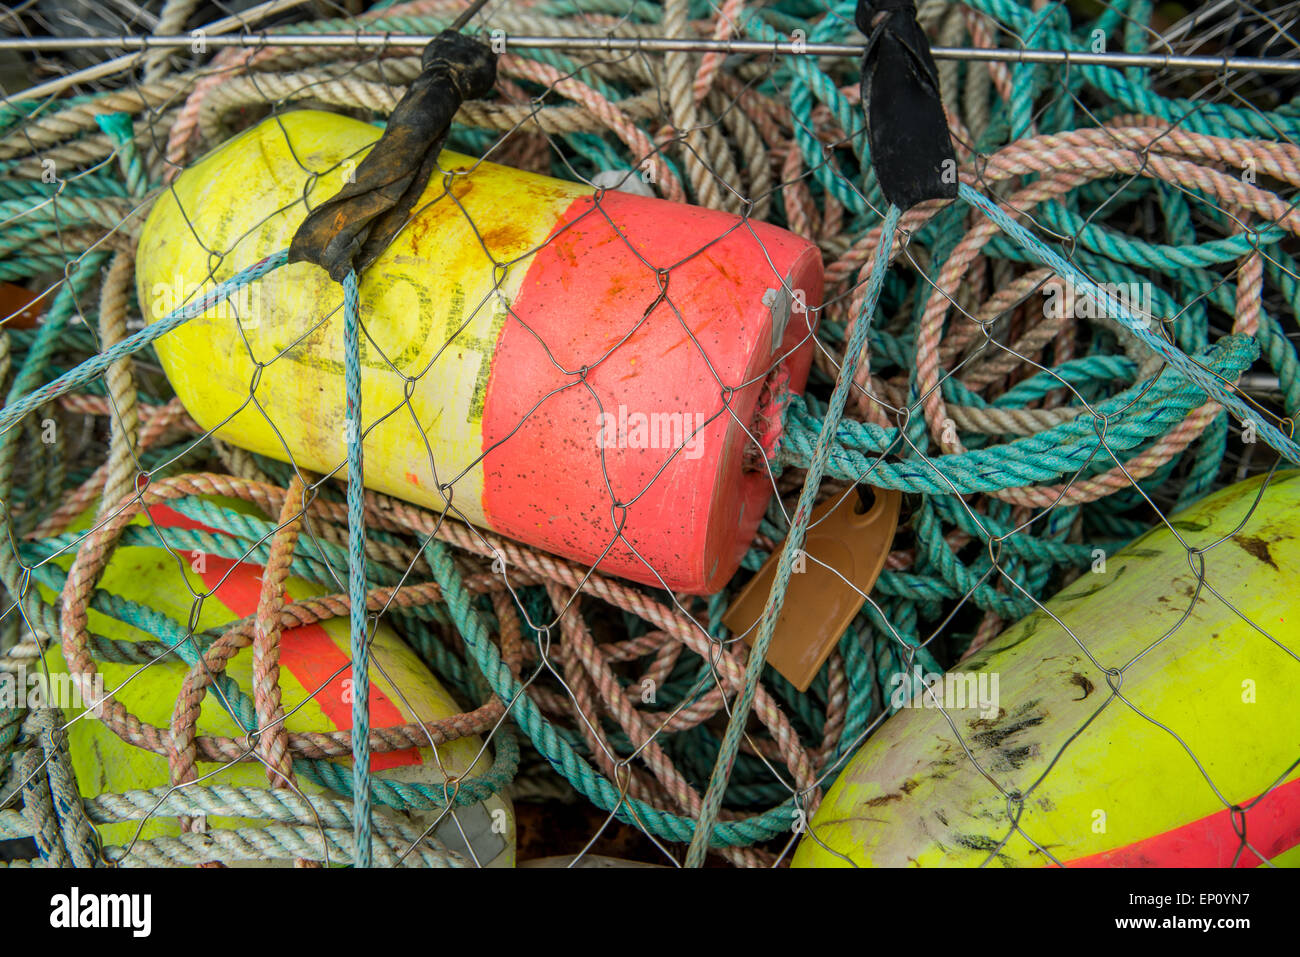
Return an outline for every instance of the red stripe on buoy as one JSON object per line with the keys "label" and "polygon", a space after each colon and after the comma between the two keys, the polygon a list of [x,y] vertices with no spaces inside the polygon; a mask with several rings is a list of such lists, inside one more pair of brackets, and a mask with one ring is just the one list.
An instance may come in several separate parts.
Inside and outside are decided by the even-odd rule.
{"label": "red stripe on buoy", "polygon": [[[1152,836],[1122,847],[1066,862],[1067,867],[1231,867],[1235,857],[1237,867],[1256,867],[1263,863],[1249,848],[1242,849],[1241,841],[1232,827],[1231,812],[1225,809],[1171,830]],[[1246,839],[1267,861],[1300,844],[1300,778],[1278,787],[1249,807]]]}
{"label": "red stripe on buoy", "polygon": [[[284,630],[281,639],[281,663],[316,701],[325,715],[338,730],[350,730],[352,722],[351,704],[344,699],[344,680],[349,673],[350,661],[318,622]],[[205,568],[200,574],[205,584],[217,599],[235,615],[242,618],[256,613],[260,594],[262,567],[207,554]],[[405,719],[393,702],[371,682],[370,712],[372,727],[385,728],[406,724]],[[165,505],[147,506],[148,517],[160,527],[223,533],[193,520]],[[388,752],[371,752],[371,771],[423,763],[417,747]],[[286,601],[293,601],[286,588]]]}
{"label": "red stripe on buoy", "polygon": [[[791,391],[801,392],[812,360],[811,324],[822,296],[822,264],[816,245],[768,224],[744,223],[727,213],[610,191],[598,203],[586,197],[574,201],[551,236],[534,255],[499,334],[486,387],[482,421],[484,514],[494,530],[587,564],[602,554],[601,571],[698,595],[714,592],[733,575],[755,532],[773,490],[766,469],[745,467],[752,435],[773,445],[771,416],[758,414],[765,380],[774,370]],[[620,524],[629,546],[616,539]]]}

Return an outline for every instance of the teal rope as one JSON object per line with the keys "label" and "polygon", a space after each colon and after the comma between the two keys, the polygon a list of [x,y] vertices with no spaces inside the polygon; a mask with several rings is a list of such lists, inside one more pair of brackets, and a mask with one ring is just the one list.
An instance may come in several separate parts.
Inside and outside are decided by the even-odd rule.
{"label": "teal rope", "polygon": [[[1135,367],[1098,328],[1090,351],[989,401],[966,393],[955,379],[943,383],[945,397],[969,406],[1019,407],[1067,379],[1096,411],[1042,434],[1005,443],[997,436],[963,435],[966,454],[881,462],[881,454],[898,446],[898,431],[840,422],[824,474],[850,480],[873,466],[872,482],[921,494],[915,509],[918,563],[906,572],[884,572],[875,587],[881,612],[867,608],[839,643],[849,678],[850,714],[840,741],[846,748],[886,703],[879,698],[891,675],[922,659],[925,627],[988,568],[984,557],[966,562],[942,543],[944,530],[956,527],[982,539],[1010,526],[1007,515],[993,507],[976,526],[952,496],[1057,480],[1080,470],[1085,477],[1107,462],[1098,431],[1121,459],[1140,454],[1205,398],[1201,385],[1173,363],[1151,383],[1131,382]],[[1141,180],[1126,185],[1115,203],[1159,202],[1164,242],[1140,240],[1082,216],[1120,185],[1111,180],[1086,185],[1035,214],[1050,232],[1073,234],[1075,266],[1095,282],[1150,281],[1149,273],[1170,278],[1156,293],[1157,314],[1181,314],[1173,330],[1179,350],[1229,380],[1261,356],[1280,377],[1288,415],[1300,409],[1300,376],[1287,329],[1300,304],[1295,264],[1269,223],[1251,233],[1197,243],[1188,194]],[[1016,104],[995,104],[979,148],[993,151],[1031,114],[1043,133],[1069,128],[1076,118],[1070,91],[1102,118],[1136,110],[1214,135],[1253,135],[1274,140],[1300,133],[1300,113],[1289,103],[1261,117],[1244,107],[1161,98],[1142,71],[1026,65],[1016,69]],[[68,265],[56,244],[62,230],[114,225],[136,196],[128,118],[99,120],[118,149],[118,162],[53,185],[32,182],[8,163],[0,163],[0,215],[14,220],[0,243],[0,278],[24,280]],[[869,151],[859,135],[829,156],[811,130],[810,112],[820,102],[850,134],[860,129],[860,113],[838,92],[846,73],[815,71],[805,58],[784,57],[757,88],[770,95],[788,90],[795,135],[815,200],[833,195],[845,205],[844,238],[855,240],[877,225]],[[1058,510],[1026,533],[1003,541],[1003,570],[1039,598],[1061,568],[1085,566],[1091,544],[1120,542],[1143,531],[1146,523],[1122,514],[1141,498],[1123,493],[1082,508]],[[1150,3],[1118,0],[1088,25],[1011,0],[972,0],[971,5],[1033,48],[1085,49],[1094,25],[1127,49],[1140,42]],[[1257,242],[1265,254],[1265,278],[1285,303],[1284,312],[1262,311],[1257,342],[1231,336],[1212,344],[1209,307],[1232,314],[1232,288],[1219,265],[1238,259]],[[87,326],[59,326],[7,333],[21,371],[10,400],[77,367],[72,357],[98,351]],[[803,28],[811,39],[842,40],[853,34],[852,0],[780,0],[739,24],[745,35],[772,39]],[[1231,419],[1220,414],[1196,444],[1140,484],[1184,501],[1211,488],[1219,475]],[[447,649],[430,623],[450,620],[462,633],[470,621],[439,604],[405,612],[400,624],[437,674],[468,690],[481,661],[468,665]],[[606,808],[618,798],[598,785],[580,736],[535,716],[520,721],[582,792]],[[33,445],[23,486],[5,500],[24,505],[23,527],[34,524],[65,487],[89,476],[79,468],[60,476],[50,450]],[[830,379],[814,371],[812,395],[791,405],[779,463],[806,468],[815,453],[828,410],[814,389]],[[784,801],[789,792],[755,758],[737,755],[725,800],[730,804]],[[965,206],[954,203],[918,232],[912,241],[929,252],[925,275],[933,280],[965,230]],[[915,364],[915,330],[902,323],[867,330],[873,367],[906,369]],[[28,587],[25,569],[68,543],[62,538],[23,544],[5,580],[23,593],[23,609],[42,627],[58,624]],[[664,739],[682,770],[706,775],[723,744],[708,728],[696,728]],[[769,813],[716,827],[709,844],[750,843],[789,829],[789,802]],[[825,718],[825,676],[797,699],[767,671],[763,678],[787,708],[801,736]],[[546,7],[544,13],[605,12],[643,23],[659,22],[655,6],[626,0],[562,0]],[[620,818],[673,841],[690,838],[694,823],[625,803]],[[708,667],[683,659],[658,694],[667,707],[690,701]],[[317,581],[346,561],[353,590],[351,531],[347,549],[329,546],[293,565],[295,574]],[[584,133],[556,137],[567,152],[599,165],[611,156],[611,137]],[[905,315],[914,284],[895,271],[880,291],[882,315]],[[1043,261],[1009,232],[990,241],[985,256],[1018,264]],[[229,516],[210,526],[237,531],[244,544],[225,547],[228,557],[264,558],[258,535]],[[91,640],[95,655],[137,656],[158,643]],[[973,604],[1006,615],[1016,614],[1016,597],[978,588]],[[397,32],[437,32],[437,18],[388,18],[382,27]],[[315,777],[347,793],[355,770],[333,763]],[[37,437],[7,423],[2,441],[9,456]],[[393,570],[371,560],[364,575],[370,583],[391,583]],[[259,467],[283,485],[291,469],[257,456]],[[818,336],[843,348],[845,329],[825,321]],[[35,105],[37,113],[102,99],[101,95]],[[763,530],[775,542],[788,532],[778,510]],[[1063,534],[1078,518],[1087,543],[1069,543]],[[601,77],[583,78],[615,100],[621,94]],[[103,395],[101,379],[70,387]],[[755,569],[766,555],[752,548],[744,566]],[[923,450],[928,440],[921,417],[912,417]],[[340,19],[310,27],[334,31],[350,23]],[[34,211],[33,196],[48,199],[58,190],[58,199]],[[546,599],[525,587],[523,602]],[[3,113],[12,124],[24,118],[11,108]],[[473,614],[491,620],[480,598]],[[122,543],[145,544],[130,531]],[[88,256],[80,268],[95,272]]]}
{"label": "teal rope", "polygon": [[[425,545],[425,554],[466,647],[493,691],[507,704],[511,717],[528,735],[539,754],[580,793],[622,821],[638,827],[659,838],[679,842],[689,841],[696,830],[696,820],[666,812],[633,798],[623,796],[613,784],[591,766],[571,739],[578,737],[548,722],[502,659],[451,557],[450,547],[435,538]],[[792,802],[786,801],[757,816],[719,822],[710,841],[716,847],[749,845],[789,831]]]}
{"label": "teal rope", "polygon": [[722,800],[735,760],[785,596],[794,560],[803,543],[813,507],[854,377],[861,358],[889,262],[901,211],[891,205],[885,216],[874,262],[868,279],[863,308],[847,345],[840,371],[819,436],[816,450],[808,469],[789,533],[783,546],[771,590],[746,667],[744,687],[734,704],[722,745],[704,799],[698,826],[692,838],[686,859],[687,867],[703,867],[712,832],[720,813]]}
{"label": "teal rope", "polygon": [[243,287],[266,275],[287,261],[287,251],[281,251],[253,264],[215,287],[199,299],[175,309],[165,317],[113,345],[106,351],[95,354],[56,379],[15,401],[10,401],[0,412],[0,434],[6,433],[28,413],[102,375],[113,363],[141,351],[159,338],[209,309]]}
{"label": "teal rope", "polygon": [[366,598],[367,594],[363,470],[363,441],[358,280],[354,270],[343,280],[344,298],[344,335],[347,459],[347,503],[349,550],[349,589],[351,638],[352,724],[351,728],[354,808],[355,866],[369,868],[372,862],[370,775],[369,655]]}
{"label": "teal rope", "polygon": [[[855,421],[840,422],[836,446],[832,449],[827,476],[853,482],[870,467],[873,484],[886,488],[941,495],[987,492],[1052,481],[1086,467],[1099,454],[1106,456],[1101,439],[1116,454],[1133,450],[1179,423],[1192,409],[1204,403],[1205,394],[1201,387],[1187,380],[1179,370],[1163,371],[1153,384],[1141,383],[1094,406],[1096,415],[1085,414],[1053,428],[1015,441],[956,454],[896,462],[876,458],[899,446],[898,430]],[[815,399],[806,395],[802,401],[792,401],[787,409],[786,430],[778,457],[782,464],[805,468],[825,413]],[[1260,352],[1251,337],[1230,334],[1199,354],[1191,362],[1208,367],[1215,374],[1229,380],[1245,371]]]}
{"label": "teal rope", "polygon": [[[1150,349],[1200,387],[1205,394],[1236,414],[1239,420],[1251,420],[1255,418],[1247,404],[1235,393],[1226,388],[1221,380],[1210,375],[1198,364],[1154,332],[1149,321],[1144,322],[1122,303],[1042,242],[990,200],[965,184],[960,185],[960,195],[968,203],[978,208],[1042,264],[1050,267],[1059,275],[1070,280],[1077,288],[1094,297],[1095,301],[1105,306],[1106,314],[1115,317]],[[1300,446],[1270,423],[1258,422],[1257,432],[1269,446],[1292,462],[1300,464]]]}
{"label": "teal rope", "polygon": [[144,166],[135,145],[133,124],[129,114],[118,113],[96,115],[97,124],[105,132],[114,143],[119,155],[119,162],[126,180],[127,190],[131,195],[142,196],[147,192],[147,177]]}

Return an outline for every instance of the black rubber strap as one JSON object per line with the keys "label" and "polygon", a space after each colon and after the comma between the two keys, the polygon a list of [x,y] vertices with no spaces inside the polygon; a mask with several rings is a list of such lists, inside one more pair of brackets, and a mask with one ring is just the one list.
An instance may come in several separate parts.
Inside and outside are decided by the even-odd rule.
{"label": "black rubber strap", "polygon": [[916,10],[911,0],[859,0],[854,19],[868,40],[862,63],[861,96],[867,124],[871,161],[885,198],[904,211],[925,200],[957,198],[956,160],[940,96],[937,71],[926,35],[916,19]]}
{"label": "black rubber strap", "polygon": [[497,58],[490,48],[473,38],[448,29],[431,41],[422,54],[422,71],[392,112],[383,135],[355,170],[355,180],[313,210],[298,229],[290,245],[289,262],[308,261],[325,268],[334,280],[341,282],[352,267],[360,272],[374,262],[406,223],[412,209],[434,171],[452,119],[464,100],[482,98],[495,85]]}

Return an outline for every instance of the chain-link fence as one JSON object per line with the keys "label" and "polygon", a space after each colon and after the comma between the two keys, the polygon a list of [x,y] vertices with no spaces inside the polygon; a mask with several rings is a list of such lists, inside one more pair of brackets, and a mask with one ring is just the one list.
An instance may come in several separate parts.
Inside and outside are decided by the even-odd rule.
{"label": "chain-link fence", "polygon": [[493,92],[460,106],[424,193],[376,262],[340,282],[286,253],[306,213],[348,186],[422,64],[422,47],[467,10],[462,0],[399,3],[130,1],[75,5],[37,1],[0,7],[4,109],[0,137],[0,308],[4,619],[0,619],[0,858],[53,865],[278,863],[464,866],[528,863],[1008,865],[1286,862],[1297,832],[1295,521],[1297,370],[1298,5],[927,1],[916,14],[934,46],[960,198],[893,210],[872,171],[859,88],[862,42],[852,1],[561,0],[485,4],[464,26],[498,57]]}

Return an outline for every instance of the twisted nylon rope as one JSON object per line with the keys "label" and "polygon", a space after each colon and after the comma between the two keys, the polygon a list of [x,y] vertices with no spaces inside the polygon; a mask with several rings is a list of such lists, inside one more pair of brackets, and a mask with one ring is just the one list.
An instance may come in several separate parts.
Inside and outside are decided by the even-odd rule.
{"label": "twisted nylon rope", "polygon": [[23,791],[30,836],[34,837],[42,858],[62,867],[95,867],[99,862],[98,839],[87,818],[72,770],[64,733],[61,727],[61,714],[54,709],[42,708],[32,712],[24,724],[24,730],[33,736],[35,743],[19,760],[16,770]]}
{"label": "twisted nylon rope", "polygon": [[351,270],[344,280],[344,339],[347,451],[348,562],[350,614],[352,702],[352,762],[353,774],[355,867],[371,867],[370,751],[369,746],[369,696],[370,690],[366,600],[367,595],[363,474],[363,433],[360,355],[360,312],[356,273]]}
{"label": "twisted nylon rope", "polygon": [[258,744],[264,761],[269,782],[273,787],[290,787],[295,785],[290,759],[290,750],[280,684],[280,655],[282,628],[281,612],[285,604],[285,583],[288,577],[304,514],[305,487],[300,477],[295,475],[288,488],[279,517],[279,528],[272,539],[269,556],[261,578],[256,616],[257,620],[252,646],[254,703],[259,728],[263,729]]}
{"label": "twisted nylon rope", "polygon": [[280,251],[246,268],[193,301],[175,309],[154,323],[87,359],[57,378],[14,402],[8,403],[0,412],[0,435],[6,433],[27,414],[50,401],[83,386],[103,374],[117,362],[140,352],[162,336],[227,299],[235,292],[285,264],[287,260],[287,251]]}
{"label": "twisted nylon rope", "polygon": [[[1199,364],[1189,359],[1182,351],[1152,331],[1150,321],[1136,316],[1128,305],[1120,301],[1107,290],[1103,289],[1035,237],[994,203],[965,184],[960,185],[960,194],[964,200],[977,207],[1038,261],[1050,267],[1056,274],[1067,278],[1102,305],[1108,315],[1114,316],[1151,349],[1197,385],[1206,395],[1237,414],[1239,420],[1255,420],[1255,413],[1236,393],[1225,388],[1220,377],[1211,375]],[[1300,445],[1269,422],[1259,422],[1256,428],[1267,444],[1293,463],[1300,464]]]}
{"label": "twisted nylon rope", "polygon": [[[903,221],[917,278],[896,267],[864,315],[868,286],[856,278],[880,250],[878,199],[861,138],[856,87],[795,56],[770,66],[681,56],[667,78],[641,57],[582,66],[558,51],[503,56],[501,99],[467,106],[453,135],[463,150],[571,179],[573,167],[650,169],[661,196],[725,206],[739,195],[820,245],[829,265],[816,367],[838,386],[854,364],[850,397],[824,464],[823,495],[859,478],[921,494],[909,541],[892,551],[869,606],[806,696],[723,647],[725,593],[686,611],[518,544],[474,533],[373,493],[321,504],[324,556],[294,555],[293,574],[328,583],[335,558],[349,565],[348,593],[282,606],[280,627],[347,613],[364,651],[366,611],[397,610],[405,633],[439,675],[470,695],[472,673],[483,672],[499,695],[456,720],[355,736],[286,734],[292,773],[394,807],[444,807],[444,790],[359,783],[369,761],[332,772],[320,758],[385,750],[494,728],[507,703],[535,748],[582,794],[657,837],[718,847],[747,845],[789,832],[793,790],[772,778],[762,761],[784,761],[803,809],[815,808],[819,782],[870,725],[890,676],[916,660],[933,668],[922,630],[968,593],[983,615],[965,654],[1031,607],[1060,570],[1086,567],[1093,543],[1121,543],[1144,527],[1120,515],[1146,492],[1169,487],[1182,504],[1209,490],[1222,463],[1229,418],[1214,400],[1260,357],[1279,375],[1288,415],[1300,405],[1295,349],[1262,299],[1266,283],[1295,311],[1297,266],[1280,243],[1297,219],[1271,187],[1244,185],[1224,164],[1296,185],[1294,138],[1300,127],[1296,111],[1159,97],[1148,74],[1102,68],[944,64],[945,96],[970,192],[1018,176],[1003,209],[1032,212],[1040,234],[1072,237],[1070,267],[1096,288],[1158,273],[1157,306],[1178,317],[1164,372],[1132,330],[1110,344],[1083,321],[1035,317],[1024,299],[1059,270],[1051,249],[962,206],[911,212]],[[15,488],[16,521],[34,533],[0,561],[0,576],[36,632],[12,650],[33,658],[60,622],[32,585],[56,589],[79,617],[92,607],[158,635],[156,642],[111,641],[76,625],[72,646],[104,660],[147,663],[188,634],[185,626],[92,588],[84,571],[70,584],[48,558],[80,543],[61,529],[127,473],[99,462],[61,478],[64,439],[49,449],[13,425],[32,411],[108,416],[116,436],[127,385],[104,374],[131,355],[147,357],[151,338],[104,349],[69,320],[100,266],[140,229],[140,189],[156,188],[225,133],[237,109],[307,99],[386,112],[419,66],[414,57],[321,50],[227,50],[204,70],[169,76],[160,66],[134,87],[50,105],[0,134],[0,212],[12,225],[0,239],[0,276],[16,280],[66,268],[71,250],[87,250],[37,332],[0,331],[0,342],[22,362],[0,420],[4,474],[11,477],[20,441],[33,442],[32,490],[52,488],[51,507]],[[277,463],[225,450],[221,458],[262,484],[193,474],[174,487],[152,482],[175,506],[224,534],[168,531],[169,542],[271,566],[270,527],[207,505],[199,494],[235,494],[279,515],[293,476]],[[1093,25],[1139,49],[1149,6],[1117,2],[1086,28],[1010,0],[974,0],[964,8],[925,2],[919,18],[946,42],[991,47],[1010,30],[1031,46],[1085,49]],[[243,726],[257,733],[272,688],[255,685],[251,700],[220,671],[231,655],[255,642],[255,621],[238,623],[187,661],[192,673],[169,732],[116,713],[106,724],[127,740],[163,753],[249,761],[246,743],[197,733],[198,672],[210,668]],[[852,34],[852,1],[842,0],[814,23],[798,7],[727,4],[704,23],[671,11],[686,34],[841,40]],[[488,21],[511,32],[579,34],[610,27],[649,37],[664,30],[581,1],[504,7]],[[777,487],[806,496],[829,412],[815,391],[787,407]],[[141,392],[136,455],[167,464],[202,434],[173,402]],[[1156,196],[1164,218],[1160,244],[1080,213],[1135,171],[1162,181],[1124,187],[1124,197]],[[581,590],[629,625],[625,637],[593,645],[572,612],[558,619],[549,656],[534,626],[560,614],[560,597]],[[462,5],[439,0],[366,13],[367,29],[435,33]],[[707,722],[750,690],[765,733],[718,741]],[[510,647],[506,594],[486,563],[503,554],[522,593],[528,640]],[[959,557],[965,546],[1000,536],[1012,589],[980,582],[987,566]],[[803,534],[774,507],[743,564],[755,570],[770,550]],[[475,792],[467,778],[455,796],[487,794],[514,775],[506,723],[494,733],[499,759]],[[704,780],[742,814],[717,808],[717,827],[696,827],[690,780]],[[66,175],[56,188],[40,185],[43,158],[63,169],[87,169],[116,153],[120,175]],[[431,535],[451,546],[414,566],[435,581],[397,586],[414,550]],[[334,820],[340,854],[362,853],[361,816]],[[625,688],[644,677],[656,681],[663,704],[629,710]],[[984,329],[1011,327],[1013,353],[979,354]],[[978,322],[926,311],[936,284]],[[97,564],[118,544],[157,544],[126,529],[96,541]],[[1233,334],[1212,341],[1205,305],[1234,315]],[[147,846],[157,861],[204,860],[198,848]],[[61,346],[109,363],[64,369]],[[906,436],[924,452],[908,460],[881,459]],[[1107,325],[1139,318],[1103,295]],[[463,662],[435,632],[445,625],[466,644]],[[1037,534],[1007,534],[1051,504]],[[895,427],[884,404],[925,412]],[[1111,105],[1081,118],[1087,93]],[[308,29],[353,29],[353,21],[317,21]],[[1204,202],[1210,224],[1192,222],[1192,204]],[[733,856],[739,863],[771,862],[765,852]],[[991,223],[979,248],[959,243]],[[1212,271],[1236,263],[1235,286]],[[501,647],[482,606],[490,596]],[[881,314],[861,338],[856,320]],[[242,835],[228,853],[252,853]],[[971,515],[954,497],[974,494]],[[502,146],[487,134],[514,130]]]}
{"label": "twisted nylon rope", "polygon": [[763,611],[747,665],[743,690],[733,705],[731,715],[705,798],[703,810],[686,858],[687,867],[702,867],[711,835],[731,773],[778,617],[783,606],[794,560],[803,543],[813,507],[834,439],[860,360],[891,256],[901,213],[891,205],[885,215],[876,259],[869,274],[862,312],[846,347],[845,360],[830,399],[813,457],[807,471],[789,533],[783,546],[771,590]]}

